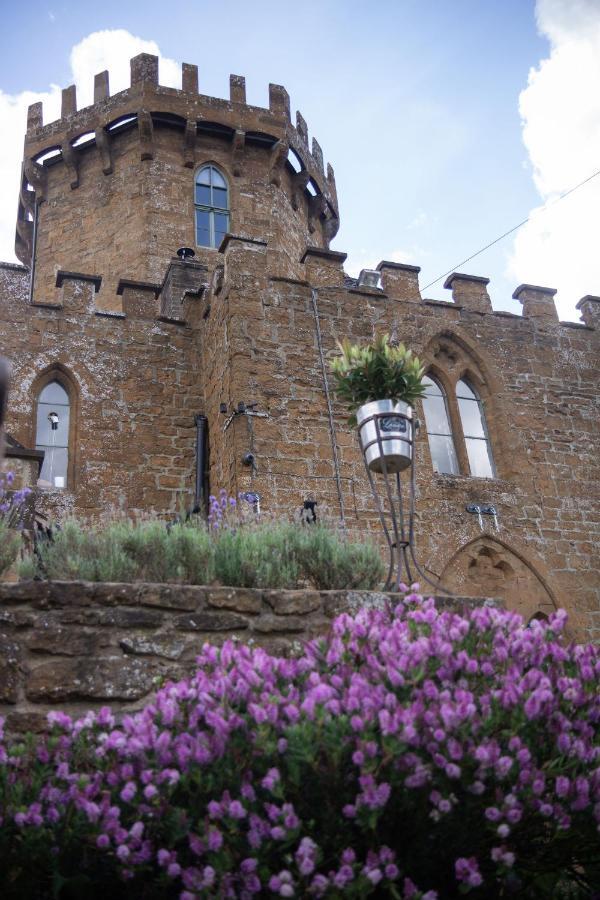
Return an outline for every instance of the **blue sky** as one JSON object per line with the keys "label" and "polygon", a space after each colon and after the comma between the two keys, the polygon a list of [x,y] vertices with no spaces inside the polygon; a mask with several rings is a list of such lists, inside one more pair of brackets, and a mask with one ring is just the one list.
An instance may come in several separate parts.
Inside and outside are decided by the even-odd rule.
{"label": "blue sky", "polygon": [[[527,216],[535,208],[600,168],[600,114],[595,67],[600,47],[600,0],[421,0],[358,2],[230,2],[223,4],[184,0],[171,5],[149,1],[88,3],[34,1],[5,10],[0,72],[0,125],[19,151],[22,145],[20,118],[25,92],[49,92],[51,85],[65,86],[73,81],[71,52],[84,38],[98,31],[120,29],[157,44],[164,58],[198,64],[201,92],[227,97],[229,73],[246,75],[249,102],[266,106],[269,81],[286,85],[294,109],[300,109],[336,172],[342,226],[334,246],[349,253],[347,268],[353,272],[386,258],[420,264],[422,287]],[[585,236],[586,221],[593,222],[600,197],[599,178],[522,232],[517,243],[510,237],[461,269],[492,278],[489,288],[495,308],[520,311],[510,294],[521,280],[559,288],[561,318],[577,318],[573,303],[584,293],[600,294],[600,267]],[[0,181],[5,223],[14,218],[18,185],[8,159],[0,164]],[[0,257],[13,260],[5,226],[0,238]],[[428,297],[451,299],[440,283],[424,291]],[[553,144],[571,115],[574,133]],[[111,66],[110,36],[102,44]]]}

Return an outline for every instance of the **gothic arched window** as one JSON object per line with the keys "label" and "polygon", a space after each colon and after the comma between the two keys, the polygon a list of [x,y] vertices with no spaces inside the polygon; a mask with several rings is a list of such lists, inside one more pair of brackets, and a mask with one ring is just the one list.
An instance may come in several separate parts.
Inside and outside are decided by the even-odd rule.
{"label": "gothic arched window", "polygon": [[456,389],[456,395],[460,420],[468,458],[470,474],[476,477],[493,478],[495,474],[490,445],[481,400],[466,380],[462,379],[457,382]]}
{"label": "gothic arched window", "polygon": [[67,487],[67,481],[69,458],[69,438],[71,405],[68,392],[60,382],[55,379],[45,384],[38,395],[37,404],[36,439],[36,449],[45,450],[45,455],[39,479],[54,488],[63,489]]}
{"label": "gothic arched window", "polygon": [[429,376],[425,376],[423,380],[426,390],[422,400],[432,463],[434,471],[445,474],[458,474],[459,470],[449,416],[446,396],[440,384]]}
{"label": "gothic arched window", "polygon": [[200,168],[196,174],[195,183],[195,214],[196,244],[201,247],[218,248],[225,235],[229,230],[229,192],[227,183],[224,177],[216,167],[209,164]]}

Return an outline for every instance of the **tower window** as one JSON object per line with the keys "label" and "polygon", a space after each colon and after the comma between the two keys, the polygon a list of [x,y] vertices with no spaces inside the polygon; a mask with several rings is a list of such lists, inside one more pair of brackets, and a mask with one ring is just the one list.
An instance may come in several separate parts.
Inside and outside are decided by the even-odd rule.
{"label": "tower window", "polygon": [[65,389],[56,379],[44,385],[38,397],[36,432],[36,449],[45,450],[45,455],[39,479],[54,488],[65,489],[67,485],[70,409],[69,395]]}
{"label": "tower window", "polygon": [[422,380],[426,387],[426,391],[422,401],[433,468],[437,472],[445,474],[458,474],[459,470],[451,427],[448,412],[446,397],[442,387],[430,377],[426,376]]}
{"label": "tower window", "polygon": [[490,446],[481,401],[474,391],[463,378],[456,384],[456,395],[471,475],[478,477],[493,478],[495,475]]}
{"label": "tower window", "polygon": [[197,172],[195,182],[195,206],[196,244],[203,247],[218,248],[225,235],[229,230],[229,193],[227,183],[220,171],[214,165],[206,165]]}

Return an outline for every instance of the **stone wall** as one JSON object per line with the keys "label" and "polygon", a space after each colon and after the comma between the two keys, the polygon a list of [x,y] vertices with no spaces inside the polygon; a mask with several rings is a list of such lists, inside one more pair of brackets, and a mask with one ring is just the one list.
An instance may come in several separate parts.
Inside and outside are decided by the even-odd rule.
{"label": "stone wall", "polygon": [[[58,708],[76,714],[108,704],[122,712],[139,708],[162,681],[182,679],[193,671],[195,657],[206,640],[217,645],[231,638],[264,647],[270,652],[286,655],[300,651],[302,643],[326,632],[335,615],[385,603],[389,595],[373,592],[331,591],[279,591],[150,584],[96,584],[80,582],[26,582],[0,585],[0,715],[6,717],[9,730],[35,730],[43,727],[47,711]],[[441,604],[462,611],[484,601],[457,598],[437,600]]]}

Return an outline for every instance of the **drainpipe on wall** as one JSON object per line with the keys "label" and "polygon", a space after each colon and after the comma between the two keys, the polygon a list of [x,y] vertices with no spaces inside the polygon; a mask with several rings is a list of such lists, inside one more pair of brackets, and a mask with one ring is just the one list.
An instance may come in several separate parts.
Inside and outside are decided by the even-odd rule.
{"label": "drainpipe on wall", "polygon": [[195,507],[202,507],[205,503],[206,499],[205,494],[205,477],[207,458],[207,417],[201,414],[195,415],[196,433],[197,437],[196,442],[196,464]]}
{"label": "drainpipe on wall", "polygon": [[318,308],[318,294],[317,289],[311,287],[311,298],[315,323],[316,334],[322,375],[327,406],[330,436],[340,512],[340,517],[342,529],[346,530],[345,513],[338,452],[336,439],[334,418],[327,373],[327,368],[324,356]]}
{"label": "drainpipe on wall", "polygon": [[8,392],[8,380],[9,370],[6,361],[0,356],[0,461],[1,463],[4,453],[4,447],[3,426],[6,409]]}
{"label": "drainpipe on wall", "polygon": [[29,300],[30,305],[33,301],[34,281],[35,272],[37,242],[38,218],[39,205],[36,197],[34,204],[32,251],[30,269],[30,277]]}

